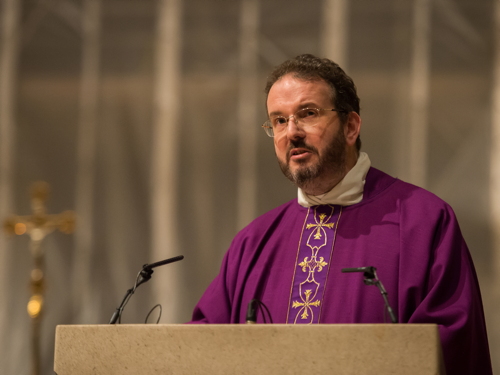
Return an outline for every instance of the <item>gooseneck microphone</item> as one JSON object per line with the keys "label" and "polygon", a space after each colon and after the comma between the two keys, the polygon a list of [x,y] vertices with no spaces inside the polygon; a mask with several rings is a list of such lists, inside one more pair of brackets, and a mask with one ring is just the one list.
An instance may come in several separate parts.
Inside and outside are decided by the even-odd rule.
{"label": "gooseneck microphone", "polygon": [[128,289],[120,305],[113,314],[110,320],[109,324],[114,324],[118,321],[119,324],[121,321],[121,316],[124,309],[129,300],[134,293],[138,286],[150,280],[153,273],[153,268],[182,260],[185,257],[182,255],[167,259],[150,264],[145,264],[139,272],[136,278],[136,281],[134,285],[131,289]]}
{"label": "gooseneck microphone", "polygon": [[386,308],[389,314],[392,323],[399,323],[389,303],[387,295],[388,294],[384,287],[382,283],[378,278],[375,267],[372,266],[368,267],[344,268],[341,270],[343,273],[350,272],[364,272],[364,281],[365,285],[373,285],[377,286],[384,300]]}

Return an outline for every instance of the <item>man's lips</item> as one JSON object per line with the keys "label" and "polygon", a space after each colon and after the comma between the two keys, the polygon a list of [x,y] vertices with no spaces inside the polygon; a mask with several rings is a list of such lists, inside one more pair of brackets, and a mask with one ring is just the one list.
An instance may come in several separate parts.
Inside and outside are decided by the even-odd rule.
{"label": "man's lips", "polygon": [[290,150],[289,155],[289,160],[299,160],[307,157],[312,154],[312,151],[308,149],[304,148],[294,148]]}

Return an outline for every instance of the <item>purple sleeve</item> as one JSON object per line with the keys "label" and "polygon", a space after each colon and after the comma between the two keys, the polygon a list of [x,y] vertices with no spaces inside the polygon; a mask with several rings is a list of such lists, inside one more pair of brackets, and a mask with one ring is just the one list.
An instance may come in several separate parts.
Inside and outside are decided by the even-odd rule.
{"label": "purple sleeve", "polygon": [[225,324],[230,323],[231,315],[231,303],[228,290],[226,286],[226,279],[228,272],[228,265],[229,251],[224,257],[221,268],[219,273],[206,290],[198,303],[195,307],[190,324]]}
{"label": "purple sleeve", "polygon": [[[424,225],[411,225],[409,215],[407,220],[408,228],[402,239],[402,248],[410,252],[408,258],[401,261],[400,272],[406,273],[400,278],[410,280],[401,282],[400,287],[404,288],[406,295],[400,307],[401,318],[409,323],[438,323],[447,374],[482,374],[487,375],[492,373],[483,309],[478,281],[471,257],[462,235],[453,211],[447,204],[437,210],[431,209],[427,212],[422,212]],[[424,248],[431,249],[427,256],[421,256]],[[407,301],[415,301],[416,306],[407,306],[413,304]]]}
{"label": "purple sleeve", "polygon": [[242,257],[247,247],[247,235],[249,230],[248,227],[240,231],[233,240],[223,259],[219,273],[206,290],[195,307],[190,324],[221,324],[238,323],[241,304],[236,295],[236,290],[241,287],[241,283],[238,278],[239,273],[245,273],[245,267],[242,263]]}

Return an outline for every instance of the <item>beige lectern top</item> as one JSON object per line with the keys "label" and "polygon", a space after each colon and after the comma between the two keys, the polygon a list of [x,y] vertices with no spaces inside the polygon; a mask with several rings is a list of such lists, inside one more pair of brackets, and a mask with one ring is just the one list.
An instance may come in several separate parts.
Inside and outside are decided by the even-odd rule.
{"label": "beige lectern top", "polygon": [[126,325],[58,326],[56,330],[55,371],[58,375],[143,374],[190,374],[339,374],[428,375],[444,374],[438,330],[436,325],[388,324],[376,324],[334,325],[323,324],[315,325]]}

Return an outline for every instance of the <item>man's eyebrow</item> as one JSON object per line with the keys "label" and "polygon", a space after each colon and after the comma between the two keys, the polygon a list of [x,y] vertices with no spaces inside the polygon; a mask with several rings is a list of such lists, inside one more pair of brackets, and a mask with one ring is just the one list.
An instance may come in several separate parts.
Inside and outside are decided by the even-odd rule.
{"label": "man's eyebrow", "polygon": [[310,108],[319,108],[320,106],[314,102],[308,102],[301,104],[299,107],[299,109]]}
{"label": "man's eyebrow", "polygon": [[[298,110],[300,110],[306,108],[319,108],[318,104],[317,104],[314,102],[307,102],[300,104],[297,109]],[[269,117],[274,116],[284,116],[282,112],[280,111],[274,111],[270,113],[269,112]]]}
{"label": "man's eyebrow", "polygon": [[274,112],[269,113],[269,117],[274,116],[282,116],[282,112],[278,111],[274,111]]}

